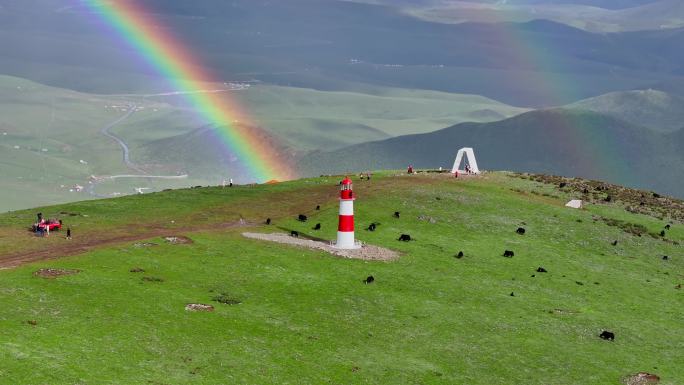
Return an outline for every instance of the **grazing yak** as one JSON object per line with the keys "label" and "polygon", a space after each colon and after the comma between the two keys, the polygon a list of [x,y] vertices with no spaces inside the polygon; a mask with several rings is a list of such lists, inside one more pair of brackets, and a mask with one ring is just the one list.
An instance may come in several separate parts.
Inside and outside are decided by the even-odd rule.
{"label": "grazing yak", "polygon": [[317,205],[315,209],[316,210],[320,210],[320,205]]}
{"label": "grazing yak", "polygon": [[671,226],[672,225],[668,224],[665,226],[665,230],[670,230]]}
{"label": "grazing yak", "polygon": [[271,223],[271,218],[267,218],[265,223],[267,224],[265,225],[270,225]]}
{"label": "grazing yak", "polygon": [[611,244],[614,246],[617,246],[618,242],[616,239],[615,242],[614,240]]}
{"label": "grazing yak", "polygon": [[615,334],[612,332],[603,330],[599,337],[605,340],[608,340],[613,341],[615,337]]}
{"label": "grazing yak", "polygon": [[318,223],[313,227],[313,230],[319,230],[321,229],[321,225],[322,224]]}
{"label": "grazing yak", "polygon": [[401,241],[407,242],[412,240],[411,236],[408,234],[401,234],[398,240]]}
{"label": "grazing yak", "polygon": [[374,280],[375,280],[373,276],[371,276],[373,275],[369,276],[364,280],[362,281],[366,284],[370,284],[374,282]]}
{"label": "grazing yak", "polygon": [[459,259],[464,257],[464,255],[463,251],[459,251],[457,255],[456,254],[456,258],[458,258]]}
{"label": "grazing yak", "polygon": [[375,223],[371,223],[366,230],[369,231],[375,231],[376,229],[377,224]]}
{"label": "grazing yak", "polygon": [[292,230],[290,234],[293,238],[294,237],[298,238],[299,236],[299,232],[294,230]]}
{"label": "grazing yak", "polygon": [[536,271],[541,273],[545,273],[548,271],[545,268],[541,267],[539,267]]}
{"label": "grazing yak", "polygon": [[304,222],[308,220],[308,217],[306,215],[300,214],[298,216],[298,220],[302,222]]}
{"label": "grazing yak", "polygon": [[526,230],[524,228],[520,227],[516,230],[516,233],[520,235],[524,235],[526,232]]}
{"label": "grazing yak", "polygon": [[504,257],[506,257],[510,258],[514,256],[514,252],[510,250],[505,250],[503,254]]}
{"label": "grazing yak", "polygon": [[395,218],[400,218],[400,213],[399,211],[395,211],[393,215]]}

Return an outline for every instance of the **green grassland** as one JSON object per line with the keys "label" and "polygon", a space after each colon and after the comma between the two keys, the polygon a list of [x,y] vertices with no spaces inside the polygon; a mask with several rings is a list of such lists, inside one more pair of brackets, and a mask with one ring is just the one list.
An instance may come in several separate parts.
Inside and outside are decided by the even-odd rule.
{"label": "green grassland", "polygon": [[[409,176],[378,172],[372,181],[355,181],[357,235],[362,241],[400,251],[402,257],[392,262],[374,262],[337,258],[325,253],[242,238],[240,231],[280,232],[292,229],[325,239],[334,239],[337,219],[337,178],[315,178],[270,185],[191,189],[61,205],[0,215],[0,263],[20,252],[53,249],[61,258],[0,271],[0,382],[15,384],[269,384],[618,384],[623,376],[641,371],[657,373],[667,385],[682,383],[684,371],[679,352],[684,341],[681,326],[684,291],[674,287],[684,282],[684,252],[684,226],[677,221],[664,239],[634,236],[595,218],[611,218],[645,226],[651,232],[659,232],[668,221],[627,212],[619,200],[574,211],[562,206],[574,193],[503,173],[489,173],[482,177],[458,180],[437,174]],[[45,239],[32,237],[23,230],[38,209],[50,217],[69,212],[64,219],[75,231],[71,243],[58,235]],[[53,279],[38,278],[31,273],[42,267],[80,269],[80,273]],[[134,241],[106,244],[108,238],[131,235],[159,245],[139,248]],[[106,246],[72,257],[69,249],[98,239]],[[189,236],[195,243],[175,246],[152,234]],[[183,309],[189,302],[215,305],[214,313],[190,313]],[[211,300],[220,294],[241,301],[240,305],[224,305]],[[602,329],[616,332],[614,343],[597,338]],[[248,223],[240,229],[224,226],[241,218]],[[362,230],[371,222],[380,222],[376,233]],[[403,232],[416,239],[406,243],[395,240]],[[299,212],[311,216],[306,224],[294,220]],[[516,251],[512,259],[500,257],[505,248]],[[376,282],[365,286],[361,281],[372,274]],[[274,226],[260,225],[266,217],[274,218]],[[514,232],[520,225],[528,230],[523,237]],[[318,221],[323,225],[320,232],[310,230]],[[453,258],[458,251],[464,251],[464,259]],[[163,281],[144,281],[143,277],[159,278]],[[146,272],[129,273],[135,266]],[[542,265],[549,273],[535,273]]]}

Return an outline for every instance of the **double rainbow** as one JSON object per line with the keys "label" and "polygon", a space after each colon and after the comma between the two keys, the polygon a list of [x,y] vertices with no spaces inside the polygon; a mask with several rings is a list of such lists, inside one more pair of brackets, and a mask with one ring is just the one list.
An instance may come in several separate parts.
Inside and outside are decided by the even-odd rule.
{"label": "double rainbow", "polygon": [[245,117],[236,102],[226,97],[225,93],[215,93],[201,92],[209,84],[222,83],[212,76],[198,60],[198,56],[186,47],[155,19],[152,12],[143,8],[138,2],[131,0],[104,1],[100,0],[81,0],[91,13],[97,15],[118,34],[177,91],[181,91],[187,101],[204,121],[214,127],[229,152],[238,158],[248,175],[256,181],[261,182],[277,179],[289,179],[295,174],[288,163],[262,131],[247,124],[236,124],[239,118]]}

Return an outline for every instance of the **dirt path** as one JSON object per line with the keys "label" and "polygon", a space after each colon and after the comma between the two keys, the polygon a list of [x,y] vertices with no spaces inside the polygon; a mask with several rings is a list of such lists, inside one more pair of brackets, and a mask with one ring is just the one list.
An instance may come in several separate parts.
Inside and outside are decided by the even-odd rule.
{"label": "dirt path", "polygon": [[156,237],[168,236],[183,232],[183,234],[205,230],[227,229],[245,226],[253,226],[253,223],[237,221],[216,225],[188,228],[181,230],[162,228],[152,228],[148,231],[134,234],[129,234],[115,235],[108,237],[92,237],[82,240],[65,241],[65,243],[57,246],[53,246],[45,250],[36,250],[0,256],[0,270],[13,268],[21,265],[38,261],[82,254],[103,247],[124,243],[143,240]]}

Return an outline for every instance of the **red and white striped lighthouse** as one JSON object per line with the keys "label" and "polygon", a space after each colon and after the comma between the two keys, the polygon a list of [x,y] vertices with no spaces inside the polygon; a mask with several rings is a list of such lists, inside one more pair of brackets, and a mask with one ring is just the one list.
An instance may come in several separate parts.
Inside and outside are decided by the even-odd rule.
{"label": "red and white striped lighthouse", "polygon": [[337,237],[337,241],[334,247],[341,249],[353,249],[361,247],[355,242],[354,231],[354,213],[353,204],[355,199],[353,193],[352,182],[347,176],[341,183],[339,218]]}

